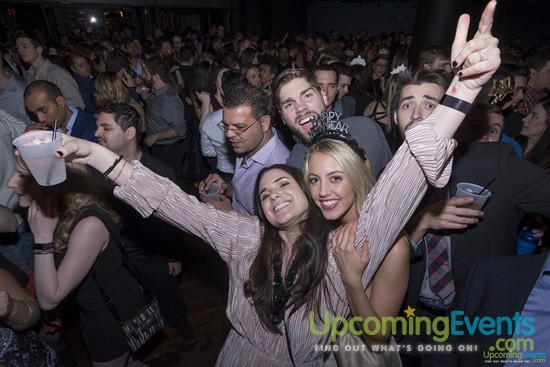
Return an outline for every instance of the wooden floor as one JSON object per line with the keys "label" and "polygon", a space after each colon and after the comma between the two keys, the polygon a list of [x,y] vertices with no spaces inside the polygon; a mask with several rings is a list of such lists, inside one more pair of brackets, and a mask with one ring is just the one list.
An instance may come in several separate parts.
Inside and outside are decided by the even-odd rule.
{"label": "wooden floor", "polygon": [[[174,329],[167,327],[138,351],[137,356],[145,363],[153,367],[164,367],[181,366],[204,367],[213,366],[230,328],[230,324],[225,315],[228,286],[228,275],[226,266],[215,251],[194,236],[190,236],[182,246],[180,256],[183,264],[180,288],[186,302],[189,320],[193,326],[198,336],[198,342],[193,345],[186,344]],[[76,355],[78,367],[89,367],[90,363],[80,335],[78,323],[74,322],[68,329],[68,335]],[[193,179],[183,184],[187,192],[193,192]]]}

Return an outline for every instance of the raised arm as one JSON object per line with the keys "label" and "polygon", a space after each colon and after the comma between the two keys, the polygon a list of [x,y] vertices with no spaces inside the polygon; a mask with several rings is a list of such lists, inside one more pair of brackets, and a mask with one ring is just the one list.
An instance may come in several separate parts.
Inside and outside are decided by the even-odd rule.
{"label": "raised arm", "polygon": [[453,58],[457,68],[462,68],[447,92],[453,98],[438,105],[432,114],[423,121],[413,124],[406,132],[406,141],[399,149],[380,177],[367,199],[360,214],[355,248],[361,249],[364,241],[368,239],[370,256],[370,260],[363,277],[365,285],[369,283],[390,247],[412,214],[427,190],[427,181],[438,187],[444,186],[448,180],[452,165],[452,152],[456,144],[451,138],[465,116],[465,112],[460,110],[460,100],[467,104],[472,102],[481,89],[500,64],[497,40],[489,34],[496,2],[492,0],[487,6],[481,19],[479,29],[472,41],[465,42],[469,21],[467,16],[462,16],[458,23],[457,32],[453,46]]}
{"label": "raised arm", "polygon": [[[491,34],[494,13],[497,2],[493,0],[486,6],[479,22],[477,31],[471,41],[466,41],[470,22],[470,15],[464,14],[459,18],[452,47],[451,55],[452,67],[456,74],[450,86],[446,92],[447,95],[469,103],[473,102],[481,90],[484,84],[489,80],[500,65],[500,51],[498,47],[498,39]],[[444,138],[451,138],[464,118],[464,113],[448,107],[443,103],[438,105],[433,113],[436,122],[435,131],[438,136]]]}
{"label": "raised arm", "polygon": [[262,227],[257,217],[239,215],[235,212],[228,213],[215,209],[212,205],[200,203],[194,196],[186,194],[183,190],[169,180],[152,172],[138,162],[126,162],[110,150],[97,144],[64,135],[63,138],[64,146],[55,154],[60,157],[64,157],[75,163],[86,164],[101,172],[118,186],[115,190],[115,195],[133,207],[144,217],[154,214],[164,221],[199,237],[212,246],[220,255],[224,261],[229,261],[233,258],[249,251],[258,245],[261,237]]}

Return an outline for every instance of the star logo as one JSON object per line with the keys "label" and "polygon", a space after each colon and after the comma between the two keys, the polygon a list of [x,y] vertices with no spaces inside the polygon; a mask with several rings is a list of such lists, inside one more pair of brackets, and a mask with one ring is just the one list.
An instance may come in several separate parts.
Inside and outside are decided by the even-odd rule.
{"label": "star logo", "polygon": [[410,308],[412,307],[408,306],[407,309],[404,310],[404,312],[407,316],[408,317],[406,318],[413,317],[416,315],[414,314],[416,309],[414,308]]}

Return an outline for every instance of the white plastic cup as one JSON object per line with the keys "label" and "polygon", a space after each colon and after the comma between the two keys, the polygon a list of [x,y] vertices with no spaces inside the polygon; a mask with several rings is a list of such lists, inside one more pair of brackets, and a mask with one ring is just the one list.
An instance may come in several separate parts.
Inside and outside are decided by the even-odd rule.
{"label": "white plastic cup", "polygon": [[487,200],[491,195],[491,191],[485,190],[480,194],[483,189],[483,187],[475,184],[462,182],[457,184],[457,188],[456,197],[471,197],[475,200],[470,204],[461,206],[470,209],[480,210],[485,204]]}
{"label": "white plastic cup", "polygon": [[220,191],[220,186],[216,183],[212,183],[207,191],[206,189],[203,194],[205,197],[215,201],[219,201],[220,200],[219,189]]}
{"label": "white plastic cup", "polygon": [[54,156],[55,151],[62,147],[62,140],[61,133],[56,133],[56,138],[52,141],[53,131],[32,131],[24,134],[13,140],[13,144],[18,150],[21,156],[38,184],[42,186],[50,186],[58,184],[62,182],[66,179],[65,159],[60,159]]}

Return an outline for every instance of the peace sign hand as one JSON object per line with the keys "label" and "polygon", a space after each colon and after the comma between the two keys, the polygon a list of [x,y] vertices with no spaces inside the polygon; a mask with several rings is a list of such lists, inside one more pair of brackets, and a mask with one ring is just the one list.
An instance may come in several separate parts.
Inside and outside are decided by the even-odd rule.
{"label": "peace sign hand", "polygon": [[491,34],[491,30],[496,5],[497,1],[491,0],[484,10],[479,23],[477,32],[471,40],[467,42],[467,37],[470,20],[469,15],[464,14],[459,18],[457,26],[451,54],[452,66],[458,73],[459,77],[459,83],[471,91],[478,92],[482,87],[491,77],[498,68],[500,64],[500,51],[498,47],[498,39]]}

